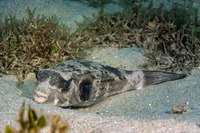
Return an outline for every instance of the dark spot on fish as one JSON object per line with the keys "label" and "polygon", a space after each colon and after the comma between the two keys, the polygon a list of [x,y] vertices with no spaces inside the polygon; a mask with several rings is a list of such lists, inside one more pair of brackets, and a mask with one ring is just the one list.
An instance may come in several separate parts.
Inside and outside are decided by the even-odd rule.
{"label": "dark spot on fish", "polygon": [[62,92],[66,92],[70,89],[71,81],[72,80],[66,80],[61,77],[57,77],[58,75],[57,76],[53,76],[50,80],[49,82],[52,86],[56,86],[57,88],[61,89]]}
{"label": "dark spot on fish", "polygon": [[43,81],[47,79],[49,76],[49,72],[47,71],[38,71],[36,75],[36,79],[39,81]]}
{"label": "dark spot on fish", "polygon": [[56,83],[55,79],[51,78],[50,82],[49,80],[50,85],[54,86]]}
{"label": "dark spot on fish", "polygon": [[59,63],[61,64],[58,64],[52,67],[65,67],[67,65],[63,63]]}
{"label": "dark spot on fish", "polygon": [[80,84],[80,89],[79,87],[80,91],[80,99],[83,101],[85,101],[89,99],[90,98],[90,94],[92,90],[92,84],[91,80],[87,79],[83,80]]}
{"label": "dark spot on fish", "polygon": [[68,64],[67,67],[69,69],[71,69],[75,67],[74,65]]}
{"label": "dark spot on fish", "polygon": [[68,71],[74,71],[81,72],[81,69],[74,64],[75,65],[68,64],[67,67]]}
{"label": "dark spot on fish", "polygon": [[106,65],[104,65],[106,66],[102,65],[103,68],[112,73],[119,77],[119,79],[124,79],[124,76],[118,69],[110,67]]}
{"label": "dark spot on fish", "polygon": [[62,77],[59,73],[52,71],[47,70],[45,71],[39,71],[36,75],[37,80],[41,82],[42,81],[44,81],[48,78],[50,78],[49,83],[50,85],[55,86],[60,89],[62,89],[62,91],[65,90],[63,91],[69,90],[70,85],[71,81],[70,79],[68,80],[66,80],[63,78]]}
{"label": "dark spot on fish", "polygon": [[91,63],[93,62],[87,61],[78,60],[77,62],[78,62],[84,66],[88,68],[89,67],[91,67]]}
{"label": "dark spot on fish", "polygon": [[0,31],[0,39],[2,39],[2,31]]}
{"label": "dark spot on fish", "polygon": [[86,74],[91,74],[91,71],[87,70],[83,73]]}
{"label": "dark spot on fish", "polygon": [[200,127],[200,124],[195,124],[199,127]]}
{"label": "dark spot on fish", "polygon": [[98,67],[94,66],[93,68],[96,70],[98,70]]}

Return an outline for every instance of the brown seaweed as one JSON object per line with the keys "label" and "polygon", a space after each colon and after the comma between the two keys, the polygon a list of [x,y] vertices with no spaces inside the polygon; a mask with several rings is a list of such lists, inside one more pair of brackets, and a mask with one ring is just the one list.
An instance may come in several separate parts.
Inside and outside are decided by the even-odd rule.
{"label": "brown seaweed", "polygon": [[[112,14],[104,13],[102,8],[99,14],[96,18],[91,19],[90,25],[85,27],[81,25],[82,33],[90,35],[87,37],[91,44],[100,45],[107,45],[120,48],[127,47],[139,47],[144,49],[145,54],[148,58],[148,62],[141,67],[144,69],[152,69],[176,72],[182,71],[186,72],[190,72],[193,68],[198,66],[200,62],[199,57],[200,34],[198,14],[198,10],[195,8],[193,8],[191,4],[178,5],[175,2],[172,7],[172,12],[162,8],[164,7],[163,3],[160,4],[160,7],[156,8],[153,7],[153,1],[151,0],[148,6],[144,8],[140,3],[132,7],[132,9],[128,11],[122,13],[118,13]],[[180,16],[182,20],[180,22],[176,16]]]}
{"label": "brown seaweed", "polygon": [[38,15],[36,18],[34,14],[35,13],[35,9],[32,10],[28,8],[26,11],[29,17],[21,19],[18,19],[14,16],[8,15],[10,16],[5,17],[4,21],[0,19],[0,30],[2,33],[0,44],[0,73],[5,74],[19,74],[23,77],[30,72],[34,72],[40,69],[47,68],[58,63],[63,61],[69,59],[77,58],[81,47],[77,47],[77,43],[82,41],[84,38],[84,36],[80,37],[70,34],[69,28],[63,25],[63,26],[59,25],[57,19],[55,15],[48,18],[44,16]]}

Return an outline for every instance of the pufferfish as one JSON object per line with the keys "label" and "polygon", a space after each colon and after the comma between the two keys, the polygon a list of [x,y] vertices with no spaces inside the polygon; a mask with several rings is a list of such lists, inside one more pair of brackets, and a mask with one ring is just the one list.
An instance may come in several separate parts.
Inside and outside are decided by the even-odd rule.
{"label": "pufferfish", "polygon": [[97,103],[110,96],[120,93],[132,90],[139,90],[149,85],[155,85],[163,82],[185,78],[187,74],[178,74],[166,72],[156,71],[140,71],[142,70],[135,71],[131,71],[113,68],[104,64],[100,64],[95,62],[84,60],[67,60],[48,69],[40,70],[36,75],[37,80],[38,82],[35,90],[33,96],[34,101],[41,103],[47,103],[52,104],[56,106],[63,107],[87,107]]}

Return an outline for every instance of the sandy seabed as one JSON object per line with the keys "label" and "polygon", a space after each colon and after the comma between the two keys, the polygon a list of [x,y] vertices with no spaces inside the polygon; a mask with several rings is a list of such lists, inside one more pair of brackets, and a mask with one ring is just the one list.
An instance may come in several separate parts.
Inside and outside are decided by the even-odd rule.
{"label": "sandy seabed", "polygon": [[[18,129],[19,127],[16,123],[20,107],[23,101],[26,101],[26,105],[30,104],[32,108],[36,109],[39,114],[44,114],[47,118],[49,126],[54,115],[59,115],[63,121],[69,123],[70,127],[70,132],[100,133],[103,132],[143,132],[141,133],[150,132],[154,133],[156,132],[160,133],[175,132],[179,133],[181,132],[194,133],[200,132],[200,88],[199,83],[200,79],[199,70],[197,69],[194,75],[188,75],[185,79],[164,83],[159,85],[146,87],[142,90],[127,92],[110,97],[96,105],[86,108],[71,110],[73,109],[64,109],[46,104],[37,104],[32,99],[32,95],[36,85],[35,74],[30,74],[22,86],[17,86],[17,80],[15,76],[5,76],[0,78],[0,131],[3,132],[6,125],[10,125]],[[114,67],[120,67],[120,62],[128,69],[134,68],[134,70],[138,69],[138,65],[142,63],[145,59],[142,54],[138,49],[128,48],[120,50],[113,48],[106,48],[94,51],[87,59],[99,62],[106,62]],[[173,105],[181,104],[186,102],[189,102],[189,112],[182,114],[173,114],[170,112]],[[49,131],[49,127],[48,127],[41,131],[45,132]],[[123,63],[122,59],[127,59]]]}

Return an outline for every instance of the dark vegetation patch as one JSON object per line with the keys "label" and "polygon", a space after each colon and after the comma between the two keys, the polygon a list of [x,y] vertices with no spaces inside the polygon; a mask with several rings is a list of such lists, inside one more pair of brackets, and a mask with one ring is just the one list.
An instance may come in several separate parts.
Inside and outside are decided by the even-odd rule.
{"label": "dark vegetation patch", "polygon": [[[87,4],[88,5],[92,7],[99,8],[97,7],[101,7],[107,4],[114,3],[114,0],[74,0],[76,1]],[[128,0],[124,0],[126,1]]]}
{"label": "dark vegetation patch", "polygon": [[80,48],[83,47],[77,43],[81,43],[83,39],[84,41],[85,36],[77,36],[74,34],[70,34],[68,27],[59,25],[55,15],[54,16],[47,18],[44,16],[39,15],[36,17],[34,16],[35,10],[31,10],[28,8],[27,10],[28,18],[18,19],[10,15],[3,20],[0,20],[0,30],[1,34],[0,43],[0,74],[19,74],[23,77],[30,72],[34,72],[42,69],[47,68],[65,60],[70,59],[78,58],[78,54],[76,54],[81,52]]}
{"label": "dark vegetation patch", "polygon": [[108,4],[112,2],[112,0],[89,0],[88,3],[89,6],[98,7],[100,7],[106,4]]}
{"label": "dark vegetation patch", "polygon": [[174,3],[171,10],[166,10],[163,4],[156,8],[153,5],[153,1],[150,1],[148,6],[143,7],[141,1],[136,4],[132,4],[127,0],[125,0],[123,4],[125,8],[124,12],[112,14],[104,13],[103,7],[100,11],[99,15],[92,18],[85,18],[84,22],[78,24],[78,30],[71,34],[68,27],[59,25],[55,15],[49,18],[39,15],[36,17],[34,16],[35,10],[27,9],[28,18],[18,19],[11,15],[0,21],[0,74],[19,74],[23,78],[30,72],[35,72],[41,69],[48,68],[65,60],[79,58],[82,56],[86,49],[90,47],[106,45],[119,48],[130,47],[139,47],[143,49],[148,59],[147,63],[142,66],[143,69],[163,70],[164,71],[177,72],[181,71],[190,72],[193,68],[198,66],[200,62],[200,32],[198,14],[198,10],[191,5],[193,4],[186,4],[182,5]]}
{"label": "dark vegetation patch", "polygon": [[95,45],[107,45],[116,47],[120,48],[127,47],[132,47],[136,46],[142,48],[148,58],[148,62],[141,67],[144,69],[162,70],[164,71],[177,72],[182,71],[186,72],[190,72],[193,68],[198,66],[200,62],[200,27],[199,29],[200,23],[198,17],[198,9],[193,7],[192,3],[187,4],[183,4],[173,3],[171,10],[165,9],[162,3],[158,8],[153,7],[153,1],[150,1],[148,6],[143,7],[141,2],[132,6],[124,7],[129,10],[127,10],[122,13],[110,14],[105,14],[102,9],[96,19],[93,18],[88,26],[81,26],[83,34],[89,34],[88,39]]}

